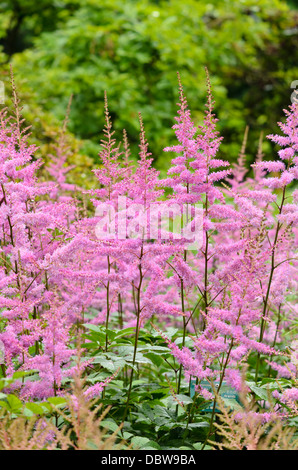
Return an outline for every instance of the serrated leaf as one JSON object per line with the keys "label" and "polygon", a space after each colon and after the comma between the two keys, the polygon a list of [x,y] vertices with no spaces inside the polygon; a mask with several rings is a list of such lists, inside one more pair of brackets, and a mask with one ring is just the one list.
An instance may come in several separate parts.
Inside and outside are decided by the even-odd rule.
{"label": "serrated leaf", "polygon": [[101,426],[106,429],[111,430],[109,431],[115,432],[119,430],[119,426],[114,421],[107,419],[102,421],[101,422]]}
{"label": "serrated leaf", "polygon": [[83,324],[84,327],[93,331],[97,333],[102,333],[101,328],[99,326],[87,323],[88,324],[84,323],[86,324]]}
{"label": "serrated leaf", "polygon": [[44,414],[45,411],[43,407],[38,404],[34,403],[26,403],[26,404],[25,408],[29,410],[34,414],[40,415]]}
{"label": "serrated leaf", "polygon": [[51,397],[47,399],[48,402],[53,405],[57,407],[61,406],[66,404],[66,402],[65,398],[61,397]]}
{"label": "serrated leaf", "polygon": [[135,328],[130,327],[132,328],[127,328],[116,333],[114,338],[115,340],[122,337],[123,336],[129,335],[130,334],[134,334],[135,332]]}
{"label": "serrated leaf", "polygon": [[193,403],[193,399],[190,397],[186,395],[182,394],[178,394],[177,396],[176,394],[177,399],[183,403],[184,404],[188,404]]}
{"label": "serrated leaf", "polygon": [[268,400],[268,394],[267,389],[266,389],[259,387],[253,383],[252,382],[248,382],[248,385],[251,390],[256,394],[256,396],[263,400]]}
{"label": "serrated leaf", "polygon": [[0,402],[0,406],[2,406],[11,412],[15,412],[14,413],[18,411],[23,407],[23,403],[22,402],[19,398],[14,395],[10,394],[11,395],[7,395],[5,401],[4,400]]}

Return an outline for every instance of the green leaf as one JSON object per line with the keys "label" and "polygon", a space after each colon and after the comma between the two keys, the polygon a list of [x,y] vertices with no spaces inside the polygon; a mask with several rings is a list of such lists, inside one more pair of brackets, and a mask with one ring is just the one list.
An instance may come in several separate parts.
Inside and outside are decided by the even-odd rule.
{"label": "green leaf", "polygon": [[115,340],[124,336],[132,334],[135,334],[135,328],[127,328],[125,329],[124,329],[116,333],[114,338]]}
{"label": "green leaf", "polygon": [[140,450],[144,447],[142,446],[149,445],[147,444],[151,441],[147,438],[139,436],[134,436],[136,437],[132,438],[131,442],[133,446],[133,449],[138,450],[136,449],[140,449]]}
{"label": "green leaf", "polygon": [[201,421],[203,422],[191,423],[189,424],[188,427],[190,429],[200,428],[209,427],[210,425],[211,424],[205,421]]}
{"label": "green leaf", "polygon": [[33,414],[42,415],[46,412],[45,411],[43,407],[36,403],[26,403],[25,408],[32,412]]}
{"label": "green leaf", "polygon": [[145,356],[147,358],[157,367],[159,367],[163,364],[164,360],[162,356],[160,354],[150,353],[146,353]]}
{"label": "green leaf", "polygon": [[111,430],[109,431],[115,432],[119,430],[119,425],[117,425],[117,423],[109,419],[108,419],[101,421],[101,426],[106,429]]}
{"label": "green leaf", "polygon": [[247,382],[248,385],[250,389],[254,392],[257,397],[263,400],[267,401],[268,399],[268,394],[267,389],[266,389],[259,387],[252,382]]}
{"label": "green leaf", "polygon": [[157,442],[150,440],[140,449],[143,450],[161,450],[161,447]]}
{"label": "green leaf", "polygon": [[193,403],[193,399],[190,397],[186,395],[182,394],[178,394],[177,396],[176,394],[177,399],[183,403],[184,404],[188,404]]}
{"label": "green leaf", "polygon": [[56,407],[58,407],[62,406],[66,404],[66,399],[62,397],[51,397],[47,399],[48,402]]}
{"label": "green leaf", "polygon": [[147,403],[143,403],[141,410],[147,418],[149,418],[153,423],[155,416],[154,412],[151,408]]}
{"label": "green leaf", "polygon": [[91,329],[90,330],[95,332],[98,333],[102,333],[101,328],[100,326],[99,328],[99,326],[87,323],[86,325],[86,323],[82,325],[87,329]]}
{"label": "green leaf", "polygon": [[5,408],[9,411],[13,413],[19,412],[18,411],[23,407],[23,403],[22,402],[19,398],[14,395],[10,394],[11,395],[7,395],[6,399],[2,401],[1,399],[0,403],[0,407],[1,406]]}

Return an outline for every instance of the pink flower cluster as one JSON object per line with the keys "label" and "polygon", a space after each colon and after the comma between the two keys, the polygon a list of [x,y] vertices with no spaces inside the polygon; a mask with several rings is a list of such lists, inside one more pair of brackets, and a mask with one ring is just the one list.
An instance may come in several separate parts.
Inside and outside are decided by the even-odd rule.
{"label": "pink flower cluster", "polygon": [[[286,121],[280,125],[283,136],[269,136],[270,140],[280,146],[277,160],[265,161],[260,150],[252,170],[254,177],[247,177],[244,145],[234,168],[219,157],[222,138],[218,135],[209,78],[207,78],[208,97],[204,121],[201,126],[195,126],[179,79],[180,101],[174,129],[178,143],[164,150],[175,154],[166,178],[161,179],[154,166],[140,115],[140,150],[136,164],[132,163],[125,131],[122,146],[116,142],[106,99],[105,110],[106,124],[100,153],[101,165],[94,171],[99,187],[87,191],[66,182],[68,150],[61,139],[47,171],[53,181],[40,182],[37,175],[42,163],[34,157],[36,148],[28,143],[28,138],[19,121],[2,112],[0,130],[0,287],[0,338],[5,348],[5,360],[1,373],[10,376],[17,370],[36,370],[39,378],[27,379],[19,384],[21,397],[41,399],[65,392],[67,379],[75,373],[76,339],[80,325],[86,322],[120,328],[134,326],[137,333],[150,319],[161,331],[171,325],[182,329],[182,344],[165,339],[186,378],[225,381],[238,391],[242,386],[242,369],[246,367],[249,357],[255,357],[255,381],[264,373],[264,355],[268,360],[271,372],[285,368],[297,377],[297,367],[280,349],[297,318],[297,248],[298,192],[291,189],[298,177],[298,106],[292,105],[286,112]],[[201,206],[201,244],[189,251],[184,237],[174,237],[168,229],[168,237],[150,238],[148,208],[157,207]],[[99,224],[109,233],[109,222],[116,230],[123,222],[124,213],[126,236],[97,237]],[[106,383],[92,385],[87,395],[93,397],[102,391]],[[283,395],[281,399],[287,402],[297,396],[296,389]],[[87,212],[82,202],[87,196],[94,211]],[[125,207],[119,210],[119,198],[125,202]]]}

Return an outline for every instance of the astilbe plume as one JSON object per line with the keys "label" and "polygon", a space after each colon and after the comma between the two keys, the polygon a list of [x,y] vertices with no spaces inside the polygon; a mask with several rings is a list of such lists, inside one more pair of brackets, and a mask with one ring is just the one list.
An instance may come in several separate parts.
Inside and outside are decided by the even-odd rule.
{"label": "astilbe plume", "polygon": [[[193,350],[185,347],[183,341],[181,349],[174,343],[166,338],[174,356],[182,366],[188,379],[192,376],[198,378],[197,393],[210,399],[213,395],[200,385],[202,380],[218,380],[218,392],[225,380],[239,392],[241,385],[241,370],[251,353],[257,354],[256,381],[257,379],[262,355],[279,357],[280,353],[276,348],[278,340],[276,333],[281,326],[279,322],[275,325],[277,311],[274,305],[282,307],[293,284],[291,280],[297,279],[295,251],[295,231],[293,218],[284,217],[286,207],[285,203],[287,185],[296,177],[295,168],[295,152],[291,150],[279,155],[283,158],[288,158],[288,177],[281,177],[280,183],[272,182],[263,176],[257,182],[257,186],[250,188],[244,183],[243,146],[236,174],[236,179],[227,192],[231,201],[229,205],[225,202],[218,186],[213,190],[212,183],[221,176],[226,177],[228,173],[217,172],[216,177],[208,176],[208,184],[203,182],[194,187],[202,194],[206,194],[203,204],[204,211],[203,244],[197,255],[197,279],[202,278],[206,280],[199,290],[203,301],[201,305],[201,316],[205,319],[193,336]],[[211,118],[210,97],[204,135],[194,141],[194,128],[190,121],[185,99],[183,99],[176,133],[181,143],[183,135],[187,144],[188,155],[192,152],[192,158],[208,162],[211,154],[218,150],[218,138],[214,147],[209,142],[210,136],[214,136],[214,125]],[[296,151],[297,128],[296,107],[291,107],[286,125],[281,127],[289,137],[286,139],[270,136],[275,141],[287,145]],[[172,187],[181,191],[183,170],[176,164],[185,165],[185,155],[174,162],[175,166],[171,173],[179,172],[179,186],[175,183]],[[270,205],[276,204],[277,196],[270,190],[282,187],[282,201],[278,207],[279,213],[276,220]],[[259,161],[254,167],[260,169],[271,168],[271,163],[262,162],[259,150]],[[183,194],[193,194],[188,180]],[[183,145],[172,147],[171,150],[183,152]],[[281,167],[278,162],[272,162],[274,169]],[[292,211],[296,208],[288,206],[288,211]],[[215,204],[216,197],[220,200],[220,204]],[[194,167],[202,168],[203,164],[199,164]],[[187,268],[183,272],[186,277]],[[171,186],[167,178],[167,184]]]}
{"label": "astilbe plume", "polygon": [[262,413],[258,412],[257,407],[250,403],[243,394],[242,399],[243,410],[240,412],[236,410],[232,412],[228,410],[223,401],[218,395],[217,399],[219,408],[221,412],[219,416],[219,422],[214,423],[219,437],[221,438],[216,442],[210,439],[208,442],[212,445],[214,449],[223,450],[295,450],[298,446],[298,441],[294,431],[291,427],[285,428],[282,418],[278,416],[274,410],[268,413]]}
{"label": "astilbe plume", "polygon": [[49,444],[53,447],[58,444],[55,436],[56,429],[50,423],[46,422],[39,418],[34,417],[29,419],[24,416],[11,420],[9,416],[1,416],[0,423],[0,450],[46,450]]}
{"label": "astilbe plume", "polygon": [[52,421],[46,418],[34,417],[28,418],[24,416],[18,417],[12,420],[6,415],[1,415],[0,424],[0,450],[121,450],[129,450],[130,446],[120,437],[121,426],[111,433],[105,426],[104,419],[111,408],[102,409],[102,404],[98,404],[95,400],[86,395],[88,389],[78,367],[75,374],[70,394],[66,397],[66,401],[63,408],[52,406],[57,416],[64,419],[64,425],[58,429]]}
{"label": "astilbe plume", "polygon": [[76,185],[70,184],[66,182],[66,176],[71,170],[75,168],[75,165],[67,165],[69,157],[71,156],[70,148],[67,142],[67,125],[68,125],[72,99],[71,95],[68,105],[65,118],[56,138],[56,142],[53,146],[53,154],[49,154],[50,161],[46,168],[48,173],[56,184],[49,194],[51,200],[72,201],[72,197],[67,195],[68,192],[78,191],[81,188],[77,188]]}
{"label": "astilbe plume", "polygon": [[[65,323],[61,321],[58,313],[52,308],[50,318],[48,314],[49,304],[56,286],[52,280],[52,274],[48,261],[64,242],[67,227],[65,223],[67,214],[71,214],[72,208],[67,204],[54,202],[47,203],[45,212],[45,197],[51,186],[46,183],[40,183],[36,176],[37,169],[41,166],[41,161],[33,161],[33,155],[36,148],[28,143],[28,129],[22,130],[23,124],[19,102],[12,76],[15,115],[8,119],[6,110],[1,111],[0,146],[0,167],[1,190],[0,199],[1,203],[0,214],[2,231],[1,238],[1,281],[2,285],[1,300],[1,317],[4,322],[4,330],[0,334],[0,338],[5,347],[5,365],[2,369],[4,374],[9,376],[20,367],[25,370],[31,367],[33,361],[37,371],[41,372],[40,381],[36,388],[37,397],[47,386],[50,375],[55,376],[56,372],[44,368],[36,357],[43,348],[49,333],[49,322],[53,322],[56,314],[61,336],[64,338],[67,331]],[[33,396],[34,385],[27,381],[20,385],[23,393]],[[60,366],[69,359],[69,351],[65,349],[60,360]],[[57,229],[61,237],[56,237]]]}
{"label": "astilbe plume", "polygon": [[[177,248],[177,254],[171,262],[171,266],[175,269],[175,277],[178,277],[177,283],[181,291],[182,312],[188,317],[187,323],[193,323],[194,310],[186,313],[183,304],[183,290],[187,287],[187,294],[191,300],[190,288],[197,287],[201,297],[200,303],[195,300],[196,308],[203,305],[206,314],[210,298],[210,288],[208,276],[210,269],[210,261],[213,255],[210,251],[210,239],[214,226],[211,218],[219,218],[230,217],[232,212],[225,213],[224,200],[222,192],[214,183],[227,176],[231,170],[213,171],[222,166],[225,167],[230,166],[228,162],[216,158],[222,138],[218,134],[216,127],[217,120],[213,113],[214,104],[211,92],[211,87],[207,69],[207,80],[208,100],[206,106],[206,111],[203,125],[196,128],[193,123],[181,82],[179,76],[180,101],[177,122],[173,127],[179,144],[168,148],[164,150],[177,152],[179,156],[172,160],[172,165],[168,173],[169,177],[163,181],[163,185],[173,190],[169,202],[173,204],[184,205],[189,204],[190,226],[195,226],[195,230],[203,235],[194,243],[194,250],[198,250],[204,256],[193,256],[183,241],[176,242]],[[198,212],[194,214],[192,208],[196,204],[199,208]],[[203,283],[196,281],[201,278],[203,279]],[[223,204],[216,204],[218,201]]]}

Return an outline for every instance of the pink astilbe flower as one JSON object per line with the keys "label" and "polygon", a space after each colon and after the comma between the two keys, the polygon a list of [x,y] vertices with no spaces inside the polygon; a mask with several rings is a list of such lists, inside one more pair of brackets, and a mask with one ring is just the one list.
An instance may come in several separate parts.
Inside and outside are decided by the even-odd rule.
{"label": "pink astilbe flower", "polygon": [[268,135],[268,138],[275,143],[284,148],[278,152],[281,161],[273,162],[274,161],[256,163],[254,166],[256,168],[265,169],[270,172],[281,172],[279,177],[266,178],[263,180],[263,184],[273,189],[279,188],[283,188],[291,183],[293,180],[298,178],[298,158],[297,154],[298,150],[298,140],[297,136],[298,118],[298,106],[294,103],[288,109],[284,110],[286,117],[286,123],[278,123],[284,135],[283,136],[277,135]]}
{"label": "pink astilbe flower", "polygon": [[56,144],[54,146],[54,154],[49,155],[51,160],[46,169],[56,183],[56,184],[49,194],[52,200],[72,201],[72,196],[67,196],[67,192],[73,192],[77,190],[77,186],[66,182],[66,176],[71,170],[75,168],[75,165],[67,165],[67,161],[71,154],[69,144],[68,146],[66,132],[69,119],[70,110],[72,99],[71,95],[69,102],[65,118],[61,129],[59,132]]}
{"label": "pink astilbe flower", "polygon": [[35,382],[28,381],[23,388],[22,392],[22,396],[27,398],[32,397],[45,398],[61,394],[61,387],[63,378],[69,376],[70,360],[74,354],[74,350],[69,346],[70,339],[69,332],[71,325],[66,314],[60,306],[53,301],[53,308],[44,313],[43,318],[46,326],[41,329],[39,333],[42,338],[42,350],[33,357],[27,357],[22,367],[23,370],[36,370],[39,376],[39,380]]}
{"label": "pink astilbe flower", "polygon": [[[10,119],[4,110],[0,115],[0,323],[0,341],[4,348],[4,364],[0,364],[1,375],[11,381],[16,371],[35,372],[9,386],[23,400],[46,400],[50,397],[71,394],[69,384],[77,374],[83,374],[88,387],[83,391],[85,400],[104,398],[107,387],[116,374],[107,378],[104,359],[123,358],[121,344],[127,346],[126,367],[123,376],[127,392],[122,419],[124,423],[133,404],[131,399],[140,343],[144,348],[144,360],[149,361],[159,347],[154,342],[163,339],[170,349],[150,365],[150,378],[160,372],[154,368],[164,360],[173,369],[176,380],[174,393],[188,393],[186,380],[196,379],[196,395],[213,402],[208,440],[211,434],[217,399],[205,384],[217,384],[219,396],[224,385],[241,393],[253,393],[252,374],[257,387],[263,387],[263,379],[280,381],[284,387],[271,395],[277,402],[273,413],[267,412],[268,404],[255,398],[266,413],[257,413],[255,423],[270,423],[275,416],[288,417],[297,415],[297,359],[294,341],[285,351],[297,328],[297,253],[298,191],[292,189],[297,176],[297,106],[293,105],[286,113],[286,122],[280,125],[284,136],[268,136],[272,141],[282,147],[278,154],[278,160],[266,161],[262,151],[262,136],[251,179],[246,166],[247,127],[237,163],[232,167],[220,155],[222,138],[218,133],[210,80],[207,71],[207,102],[202,125],[195,126],[179,76],[179,103],[174,128],[177,143],[163,150],[176,153],[164,180],[155,168],[141,114],[140,123],[139,150],[133,162],[125,130],[121,144],[116,140],[105,94],[105,122],[99,155],[99,167],[93,171],[98,184],[89,191],[66,183],[68,151],[65,138],[67,118],[47,171],[55,181],[41,182],[38,177],[42,162],[35,160],[35,147],[29,144],[28,133],[23,130],[17,96],[14,88],[15,113]],[[161,330],[169,326],[178,339],[171,340]],[[247,369],[251,389],[246,388],[243,377]],[[244,412],[236,419],[254,419]],[[152,334],[149,323],[158,331]]]}
{"label": "pink astilbe flower", "polygon": [[[269,308],[269,299],[282,305],[289,288],[289,278],[288,273],[293,271],[293,263],[287,261],[293,247],[290,231],[295,218],[296,206],[282,203],[279,212],[277,225],[270,205],[276,204],[277,196],[271,192],[272,186],[265,177],[263,169],[283,170],[284,188],[293,180],[295,173],[291,165],[287,171],[284,162],[263,162],[259,151],[255,168],[261,170],[259,177],[255,184],[248,184],[244,179],[245,174],[244,155],[245,146],[243,144],[238,166],[235,170],[236,179],[230,180],[232,188],[225,192],[232,200],[232,204],[228,205],[219,189],[211,185],[219,177],[226,177],[228,173],[219,171],[214,178],[207,168],[217,168],[220,164],[220,159],[213,164],[212,160],[218,150],[220,140],[216,138],[210,97],[205,127],[201,136],[195,139],[195,129],[183,94],[180,90],[181,102],[178,120],[176,126],[179,145],[165,149],[184,153],[176,159],[170,173],[172,179],[165,180],[167,185],[173,188],[174,192],[192,195],[197,191],[201,196],[205,214],[203,230],[205,239],[201,250],[202,260],[198,257],[195,271],[190,269],[190,255],[184,256],[185,267],[182,275],[175,263],[175,257],[171,262],[173,267],[185,285],[191,285],[187,279],[192,279],[193,286],[199,286],[203,307],[201,314],[203,325],[193,338],[193,349],[170,345],[173,355],[182,366],[187,377],[192,375],[202,380],[207,369],[218,377],[221,384],[226,378],[230,384],[238,390],[241,382],[241,367],[251,353],[258,356],[257,373],[261,355],[271,356],[280,354],[275,347],[278,338],[274,321],[275,311]],[[191,171],[184,170],[190,154],[193,159],[189,166],[200,170],[196,186],[192,187]],[[289,121],[292,145],[295,140],[294,133],[298,134],[296,120],[290,116]],[[292,159],[294,154],[290,151],[282,154],[283,159]],[[289,227],[283,231],[282,223],[288,223]],[[272,242],[266,237],[266,233],[274,237]],[[202,277],[206,280],[202,286],[198,285]],[[271,336],[266,328],[268,324],[271,329]],[[200,200],[189,197],[189,201]],[[278,267],[283,265],[285,272]],[[189,291],[186,298],[191,298]],[[246,144],[247,133],[244,140]]]}
{"label": "pink astilbe flower", "polygon": [[[48,304],[51,299],[52,277],[47,260],[64,243],[68,229],[66,223],[66,215],[72,212],[72,206],[49,202],[45,204],[44,197],[54,186],[49,184],[39,183],[36,172],[41,165],[41,161],[34,161],[33,156],[36,148],[28,143],[28,133],[20,128],[23,122],[20,116],[19,100],[12,81],[15,111],[15,116],[8,118],[5,110],[1,112],[0,125],[0,209],[2,261],[5,268],[1,273],[3,287],[0,305],[4,329],[1,333],[2,340],[5,346],[5,365],[2,369],[6,375],[12,375],[15,370],[19,368],[26,370],[32,366],[34,361],[39,364],[44,373],[48,374],[48,367],[44,362],[45,356],[38,355],[48,343],[48,335],[53,334],[52,318],[47,315]],[[51,390],[47,381],[33,382],[27,381],[22,386],[21,393],[42,397]],[[58,366],[53,374],[58,377],[62,362],[58,360]]]}

